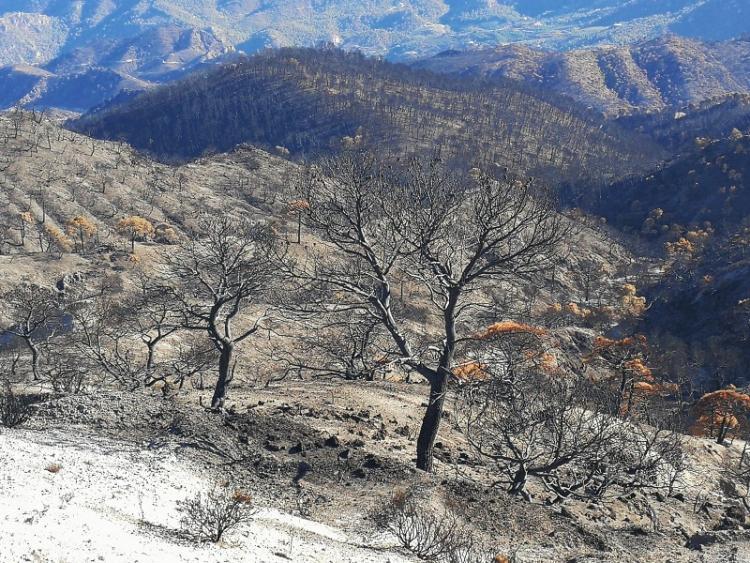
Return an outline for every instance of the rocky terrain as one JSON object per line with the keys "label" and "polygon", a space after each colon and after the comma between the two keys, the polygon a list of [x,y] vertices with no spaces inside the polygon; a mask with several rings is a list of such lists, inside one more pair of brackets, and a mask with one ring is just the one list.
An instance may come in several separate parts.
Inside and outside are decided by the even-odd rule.
{"label": "rocky terrain", "polygon": [[[119,562],[148,561],[182,562],[189,561],[233,561],[264,562],[294,560],[384,563],[413,561],[406,553],[399,553],[387,538],[372,537],[350,517],[330,518],[331,526],[314,521],[307,510],[300,514],[296,496],[309,493],[299,484],[296,488],[284,474],[257,482],[249,482],[250,471],[225,471],[225,461],[221,456],[193,449],[190,422],[183,428],[157,429],[178,411],[149,397],[112,396],[91,402],[92,396],[45,403],[37,423],[19,431],[7,432],[0,436],[0,455],[5,469],[0,476],[6,499],[0,509],[3,560],[68,561],[101,560]],[[251,492],[257,509],[250,522],[219,547],[198,546],[181,536],[178,503],[214,486],[228,475],[244,490]],[[129,421],[145,415],[144,426],[137,430]],[[272,470],[272,455],[265,455],[267,470]],[[60,421],[69,420],[74,411],[75,422],[72,426]],[[221,434],[220,424],[211,432]]]}
{"label": "rocky terrain", "polygon": [[[238,390],[225,416],[208,414],[197,405],[199,392],[191,391],[167,401],[156,394],[97,393],[63,397],[36,395],[28,427],[0,433],[1,479],[7,500],[0,509],[2,555],[12,559],[83,561],[103,557],[107,561],[236,561],[265,562],[303,559],[322,563],[417,561],[386,534],[374,534],[370,514],[397,489],[417,486],[431,496],[450,499],[476,526],[477,538],[486,533],[498,555],[510,554],[518,562],[556,561],[574,558],[581,561],[710,562],[742,561],[749,556],[746,533],[737,522],[739,511],[721,508],[727,500],[713,476],[726,456],[736,455],[743,445],[737,442],[727,449],[703,440],[689,440],[690,471],[674,497],[666,499],[658,494],[632,495],[601,505],[573,502],[557,507],[529,504],[485,487],[482,466],[476,464],[459,435],[447,430],[441,441],[437,473],[431,477],[414,471],[410,462],[414,409],[420,405],[418,386],[389,383],[341,385],[310,381]],[[233,532],[221,546],[198,546],[181,538],[176,503],[225,479],[252,495],[258,510],[252,521]],[[693,511],[697,501],[705,508]]]}

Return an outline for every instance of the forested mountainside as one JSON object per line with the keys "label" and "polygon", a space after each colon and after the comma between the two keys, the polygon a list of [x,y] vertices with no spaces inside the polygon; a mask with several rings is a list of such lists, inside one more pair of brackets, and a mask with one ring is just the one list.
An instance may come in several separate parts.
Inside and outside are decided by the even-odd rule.
{"label": "forested mountainside", "polygon": [[660,240],[664,237],[684,234],[685,230],[703,228],[708,222],[712,229],[723,234],[729,234],[740,225],[750,213],[750,186],[747,182],[750,175],[750,127],[743,131],[736,129],[725,139],[700,138],[695,141],[690,151],[658,170],[639,178],[631,178],[614,184],[600,191],[596,190],[584,196],[595,200],[592,204],[595,212],[608,218],[610,223],[627,232],[637,233]]}
{"label": "forested mountainside", "polygon": [[711,43],[671,35],[645,42],[622,46],[608,46],[590,49],[561,52],[537,49],[527,46],[514,44],[466,51],[448,51],[426,60],[415,63],[418,67],[453,74],[509,78],[558,92],[609,115],[650,112],[699,103],[729,94],[750,92],[750,41],[743,39]]}
{"label": "forested mountainside", "polygon": [[125,139],[136,147],[162,157],[194,157],[208,150],[225,151],[245,141],[298,154],[328,152],[349,144],[361,144],[405,154],[440,152],[444,158],[485,165],[507,167],[516,172],[546,176],[615,176],[650,167],[662,155],[661,149],[644,137],[613,126],[563,100],[525,90],[510,83],[499,86],[436,75],[334,49],[321,50],[287,49],[248,58],[152,91],[124,103],[107,106],[72,123],[77,130],[102,138]]}
{"label": "forested mountainside", "polygon": [[639,329],[643,331],[654,345],[668,352],[671,364],[666,370],[673,379],[683,379],[699,390],[721,388],[731,384],[743,386],[748,380],[747,366],[750,361],[748,346],[750,339],[750,231],[744,220],[729,233],[705,229],[689,231],[666,246],[670,265],[663,279],[647,292],[650,306],[643,319]]}
{"label": "forested mountainside", "polygon": [[[586,209],[605,218],[608,224],[639,243],[642,248],[664,258],[663,265],[650,275],[653,286],[645,292],[649,304],[639,329],[672,360],[664,367],[673,380],[683,379],[700,389],[720,387],[729,383],[744,384],[747,380],[746,366],[750,358],[747,343],[750,336],[750,311],[747,306],[750,296],[749,237],[750,197],[750,126],[744,113],[734,111],[741,100],[731,99],[724,103],[686,116],[675,125],[682,123],[693,142],[684,142],[679,156],[659,169],[643,176],[630,178],[603,188],[581,188],[578,201]],[[724,130],[729,123],[738,125],[722,136],[712,136],[711,131]],[[669,138],[667,125],[661,132],[663,138]],[[722,120],[721,109],[727,105],[727,113]]]}
{"label": "forested mountainside", "polygon": [[625,116],[618,119],[617,123],[627,129],[636,131],[649,136],[672,153],[689,152],[695,147],[696,139],[720,139],[729,137],[734,129],[745,131],[750,130],[750,94],[732,94],[679,108],[673,108],[658,112]]}

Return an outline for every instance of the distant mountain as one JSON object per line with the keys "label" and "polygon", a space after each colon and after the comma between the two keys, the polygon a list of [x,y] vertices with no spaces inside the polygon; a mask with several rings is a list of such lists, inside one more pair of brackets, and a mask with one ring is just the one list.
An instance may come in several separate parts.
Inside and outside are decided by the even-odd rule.
{"label": "distant mountain", "polygon": [[54,58],[42,65],[19,64],[0,68],[0,109],[19,104],[31,107],[44,107],[80,113],[102,104],[124,93],[141,92],[158,84],[177,78],[204,65],[224,60],[235,51],[209,31],[171,25],[150,28],[137,35],[123,39],[98,39],[81,47],[77,47]]}
{"label": "distant mountain", "polygon": [[560,179],[564,176],[610,178],[650,168],[665,154],[647,139],[605,122],[567,100],[528,91],[512,82],[490,86],[484,81],[461,80],[334,49],[285,49],[264,53],[197,74],[139,96],[122,104],[109,105],[73,123],[74,128],[102,138],[125,138],[133,145],[162,157],[193,158],[208,150],[225,151],[247,142],[271,148],[281,146],[295,154],[330,152],[349,144],[371,145],[402,154],[430,154],[439,149],[445,159],[458,158],[463,164],[478,163],[490,168],[507,166],[514,172]]}
{"label": "distant mountain", "polygon": [[420,68],[455,74],[510,78],[557,92],[611,115],[660,110],[696,103],[734,93],[750,93],[750,39],[710,43],[673,36],[667,36],[631,46],[613,46],[563,52],[535,49],[520,45],[510,45],[462,52],[450,51],[417,63]]}
{"label": "distant mountain", "polygon": [[122,94],[140,92],[152,87],[152,84],[118,72],[104,68],[94,67],[79,73],[57,75],[38,67],[20,65],[18,66],[0,68],[0,84],[8,85],[0,93],[0,108],[12,106],[18,104],[38,107],[53,108],[58,111],[80,113],[109,101]]}
{"label": "distant mountain", "polygon": [[0,34],[6,38],[23,38],[28,45],[37,44],[45,48],[16,49],[0,54],[0,64],[43,64],[60,54],[104,40],[119,40],[136,36],[147,29],[172,25],[184,28],[209,29],[226,43],[251,51],[266,46],[310,45],[322,41],[331,41],[344,48],[357,48],[367,53],[395,57],[425,56],[448,48],[459,48],[474,44],[486,45],[518,41],[558,48],[615,43],[622,44],[671,32],[704,39],[727,39],[749,32],[750,6],[745,0],[634,0],[571,0],[563,2],[548,0],[330,0],[322,1],[264,0],[4,0],[0,9]]}
{"label": "distant mountain", "polygon": [[[613,0],[579,0],[563,2],[540,0],[334,0],[302,2],[294,0],[3,0],[0,4],[0,66],[37,65],[59,76],[82,73],[96,66],[144,81],[163,80],[194,65],[196,61],[212,60],[236,49],[250,53],[268,47],[309,46],[323,42],[397,60],[423,58],[445,50],[513,43],[561,49],[608,44],[622,45],[672,32],[703,39],[729,39],[750,31],[750,6],[746,0],[632,0],[624,3]],[[613,65],[623,64],[622,72],[629,72],[629,56],[612,52]],[[14,74],[5,72],[0,89],[13,90],[19,87],[7,80]],[[656,99],[658,94],[647,87],[637,95]],[[67,106],[77,105],[65,100]]]}

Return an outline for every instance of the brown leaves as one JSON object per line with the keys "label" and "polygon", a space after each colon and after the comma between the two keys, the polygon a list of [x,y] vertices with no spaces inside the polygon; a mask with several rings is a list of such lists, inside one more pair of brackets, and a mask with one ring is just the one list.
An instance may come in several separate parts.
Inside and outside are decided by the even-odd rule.
{"label": "brown leaves", "polygon": [[691,429],[692,434],[714,436],[718,431],[720,441],[729,430],[750,429],[750,423],[748,423],[748,415],[750,415],[750,396],[745,393],[738,391],[735,387],[731,386],[727,388],[705,394],[698,401],[693,408],[695,421]]}
{"label": "brown leaves", "polygon": [[528,334],[538,336],[545,336],[549,333],[546,329],[514,321],[507,320],[495,323],[489,326],[484,332],[479,334],[474,338],[481,340],[487,340],[500,335],[517,334]]}

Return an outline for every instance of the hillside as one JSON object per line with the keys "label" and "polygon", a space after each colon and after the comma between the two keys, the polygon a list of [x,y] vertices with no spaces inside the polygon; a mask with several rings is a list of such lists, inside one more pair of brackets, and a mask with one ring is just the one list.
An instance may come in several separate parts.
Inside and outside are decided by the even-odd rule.
{"label": "hillside", "polygon": [[[601,506],[571,501],[560,507],[520,502],[471,478],[482,470],[467,454],[460,434],[450,431],[443,440],[440,468],[435,476],[420,475],[409,467],[410,438],[399,433],[415,421],[411,413],[419,404],[412,385],[309,382],[283,383],[241,392],[234,402],[238,412],[222,418],[198,407],[198,393],[189,390],[176,399],[165,400],[152,393],[108,393],[41,397],[34,405],[35,416],[25,428],[6,430],[0,436],[0,454],[10,462],[0,467],[0,476],[10,489],[0,509],[0,532],[5,552],[21,558],[31,546],[41,562],[64,555],[74,562],[103,557],[108,561],[131,563],[136,556],[172,563],[193,562],[265,563],[303,560],[318,563],[412,563],[422,560],[404,550],[393,536],[375,531],[370,514],[389,501],[394,490],[415,486],[436,503],[448,502],[477,525],[475,538],[488,533],[496,550],[485,561],[510,552],[518,563],[556,563],[561,557],[614,563],[636,557],[645,563],[721,563],[750,556],[744,530],[710,528],[731,521],[718,506],[726,499],[714,476],[726,462],[741,454],[742,441],[725,448],[703,439],[686,438],[686,460],[690,468],[674,499],[640,494]],[[181,536],[177,503],[205,491],[226,478],[252,495],[258,512],[220,544],[194,543]],[[691,510],[696,498],[711,503],[710,512]],[[293,480],[300,467],[311,468],[298,485]],[[337,447],[323,445],[333,435],[341,442]],[[367,446],[357,446],[365,435]],[[304,443],[304,454],[294,447]]]}
{"label": "hillside", "polygon": [[[495,460],[485,457],[462,424],[472,394],[483,386],[458,377],[471,363],[471,349],[462,350],[453,369],[431,473],[413,467],[418,428],[428,402],[428,384],[377,358],[392,349],[381,344],[360,353],[357,334],[332,332],[328,316],[310,317],[288,294],[300,290],[303,308],[318,299],[275,273],[274,286],[244,310],[238,324],[271,306],[274,314],[257,336],[238,344],[230,394],[223,410],[205,408],[216,371],[215,362],[202,363],[200,333],[185,328],[159,346],[157,362],[167,378],[144,384],[135,370],[136,384],[113,376],[123,365],[139,369],[144,341],[131,330],[146,311],[128,306],[141,281],[158,274],[200,238],[201,217],[259,220],[303,268],[322,250],[324,259],[344,260],[308,222],[298,232],[299,209],[319,209],[299,203],[300,166],[250,146],[178,165],[159,163],[121,142],[96,140],[58,127],[36,114],[13,112],[0,118],[1,257],[2,326],[14,329],[15,297],[26,282],[72,299],[71,313],[94,311],[57,331],[44,342],[43,379],[34,382],[27,370],[30,354],[7,337],[0,344],[0,361],[8,378],[1,396],[7,407],[11,390],[29,409],[29,420],[0,434],[0,455],[10,460],[0,478],[11,486],[0,512],[0,541],[15,556],[33,545],[38,557],[132,558],[144,552],[182,561],[278,561],[301,558],[322,562],[415,560],[419,548],[398,535],[398,516],[406,490],[421,500],[400,522],[438,522],[454,531],[444,562],[459,554],[472,562],[510,556],[520,563],[561,560],[723,562],[748,550],[740,478],[722,472],[741,456],[742,440],[720,445],[705,438],[681,436],[661,409],[690,417],[667,384],[665,394],[639,395],[628,419],[607,398],[619,388],[620,367],[604,359],[605,333],[629,330],[646,304],[636,294],[644,267],[597,222],[575,213],[553,216],[569,226],[555,270],[540,277],[522,272],[470,291],[475,310],[462,318],[462,333],[477,334],[467,327],[520,327],[520,332],[485,342],[490,351],[521,362],[519,376],[541,370],[528,398],[512,404],[523,416],[509,418],[509,431],[554,456],[560,444],[545,437],[559,425],[535,425],[553,415],[565,423],[565,446],[586,454],[554,477],[574,488],[581,479],[592,486],[570,493],[541,477],[530,477],[521,496],[508,488]],[[216,544],[196,541],[181,522],[178,502],[212,490],[241,491],[258,511]],[[434,295],[403,276],[393,309],[428,358],[433,333],[440,328]],[[627,364],[652,383],[636,389],[660,388],[660,358],[639,358]],[[353,354],[353,362],[375,358],[377,377],[335,373]],[[121,228],[121,219],[136,215],[155,226],[151,235],[130,238]],[[360,318],[357,309],[344,309],[346,329]],[[352,267],[350,275],[366,288],[373,283]],[[324,358],[323,375],[305,363]],[[79,530],[95,531],[91,541],[80,541]],[[530,433],[517,429],[519,422],[532,424]],[[445,225],[462,228],[452,215]],[[498,319],[523,319],[533,326]],[[338,180],[323,176],[324,187]],[[316,337],[319,348],[305,348]]]}
{"label": "hillside", "polygon": [[[564,50],[605,45],[626,45],[668,33],[709,40],[726,40],[747,33],[747,8],[742,0],[673,0],[657,4],[648,0],[635,0],[622,5],[611,0],[568,3],[423,0],[370,0],[361,3],[348,0],[303,3],[280,0],[261,2],[229,2],[218,0],[134,0],[114,2],[91,0],[68,3],[49,0],[11,0],[0,5],[0,66],[34,65],[64,78],[100,68],[146,81],[162,81],[235,51],[251,53],[270,47],[313,46],[328,42],[342,48],[397,60],[416,60],[450,49],[465,49],[510,43]],[[629,72],[632,63],[626,52],[613,52],[615,72]],[[57,94],[49,98],[14,99],[38,108],[61,99]],[[0,82],[0,89],[15,90],[19,87],[8,73]],[[564,64],[591,66],[593,62],[578,56]],[[80,106],[69,93],[63,100],[66,107]]]}
{"label": "hillside", "polygon": [[[608,218],[610,223],[628,232],[637,232],[656,238],[681,232],[686,229],[702,228],[707,221],[718,232],[725,234],[730,233],[740,225],[750,212],[750,186],[747,182],[750,177],[750,137],[740,134],[737,139],[706,140],[678,159],[642,178],[635,178],[616,183],[595,194],[596,202],[592,203],[595,212]],[[654,209],[662,210],[654,221]]]}
{"label": "hillside", "polygon": [[651,113],[620,117],[617,121],[623,127],[649,136],[672,153],[687,153],[694,150],[697,138],[714,139],[728,138],[734,129],[747,133],[750,129],[750,94],[732,94],[688,106]]}
{"label": "hillside", "polygon": [[565,100],[525,90],[509,82],[500,86],[439,76],[333,49],[323,50],[288,49],[255,56],[180,81],[118,105],[107,106],[72,123],[72,127],[101,138],[123,138],[136,147],[162,157],[193,157],[207,150],[226,151],[243,141],[288,150],[294,155],[334,151],[346,144],[363,144],[403,154],[441,152],[444,158],[510,168],[513,172],[548,177],[596,176],[611,177],[648,168],[662,156],[661,150],[644,138],[607,124]]}
{"label": "hillside", "polygon": [[[0,436],[0,454],[7,462],[0,471],[0,477],[7,486],[7,494],[0,510],[3,537],[2,556],[5,560],[23,560],[32,544],[34,557],[39,561],[98,559],[114,563],[131,563],[137,559],[167,563],[220,563],[229,560],[247,563],[262,563],[300,558],[313,562],[322,551],[330,559],[346,563],[409,563],[412,558],[376,544],[368,545],[358,532],[325,525],[273,507],[264,507],[229,545],[213,548],[171,538],[169,530],[179,527],[180,515],[176,507],[179,502],[214,485],[204,465],[166,448],[150,449],[133,442],[124,431],[118,440],[95,435],[92,441],[63,425],[53,430],[25,430]],[[45,470],[54,463],[61,467],[58,474]],[[39,491],[46,491],[44,500],[35,495]]]}
{"label": "hillside", "polygon": [[[750,296],[747,218],[750,214],[750,137],[736,129],[729,138],[703,139],[683,146],[683,154],[672,162],[646,176],[618,182],[600,190],[584,189],[579,202],[587,209],[606,218],[608,224],[638,241],[641,246],[665,258],[658,274],[652,277],[653,285],[645,292],[649,306],[639,327],[654,345],[667,353],[671,359],[665,367],[671,379],[686,378],[698,390],[720,387],[730,383],[744,386],[748,381],[746,367],[748,360],[748,300]],[[696,127],[703,121],[696,117]]]}
{"label": "hillside", "polygon": [[[5,38],[24,38],[27,45],[41,44],[38,48],[25,50],[19,47],[3,53],[0,64],[44,63],[58,55],[103,40],[132,38],[148,29],[173,25],[183,28],[210,29],[232,45],[248,51],[264,47],[309,46],[321,41],[334,42],[347,49],[360,49],[369,54],[412,57],[475,44],[489,45],[515,41],[565,48],[603,43],[625,43],[649,38],[671,31],[687,36],[708,39],[728,39],[749,31],[744,24],[747,7],[741,0],[673,0],[656,4],[647,0],[637,0],[623,4],[609,0],[588,0],[564,3],[517,1],[492,2],[482,1],[426,0],[353,2],[349,0],[302,4],[285,0],[257,2],[133,0],[117,3],[88,0],[73,4],[44,0],[9,0],[0,8]],[[42,45],[42,31],[48,32]]]}
{"label": "hillside", "polygon": [[0,563],[561,563],[750,563],[750,99],[749,0],[0,0]]}
{"label": "hillside", "polygon": [[231,56],[233,49],[225,44],[209,31],[171,26],[148,28],[137,35],[125,39],[103,38],[61,54],[42,64],[34,66],[26,64],[0,67],[0,110],[18,105],[33,108],[46,108],[65,112],[82,113],[116,98],[147,90],[158,84],[172,80],[199,68]]}
{"label": "hillside", "polygon": [[659,39],[628,46],[612,46],[563,52],[541,50],[521,45],[510,45],[459,52],[450,51],[415,64],[420,68],[461,75],[509,78],[554,91],[610,115],[657,111],[699,103],[729,94],[750,92],[750,41],[743,40],[709,43],[670,35]]}

